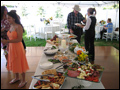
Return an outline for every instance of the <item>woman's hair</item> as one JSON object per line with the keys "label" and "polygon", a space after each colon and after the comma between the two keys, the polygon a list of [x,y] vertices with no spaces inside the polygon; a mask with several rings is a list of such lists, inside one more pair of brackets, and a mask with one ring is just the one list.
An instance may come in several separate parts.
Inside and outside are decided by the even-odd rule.
{"label": "woman's hair", "polygon": [[5,6],[1,6],[1,21],[3,19],[4,11],[6,7]]}
{"label": "woman's hair", "polygon": [[19,19],[17,14],[15,13],[17,12],[11,11],[7,13],[8,15],[15,19],[15,23],[20,24],[22,26],[23,30],[23,32],[25,32],[24,28]]}
{"label": "woman's hair", "polygon": [[108,21],[111,22],[111,18],[108,18]]}
{"label": "woman's hair", "polygon": [[88,11],[90,14],[94,14],[94,12],[96,16],[96,9],[94,8],[89,8]]}
{"label": "woman's hair", "polygon": [[[15,12],[16,14],[16,10],[12,10],[9,12]],[[20,20],[20,16],[17,14],[19,20]]]}

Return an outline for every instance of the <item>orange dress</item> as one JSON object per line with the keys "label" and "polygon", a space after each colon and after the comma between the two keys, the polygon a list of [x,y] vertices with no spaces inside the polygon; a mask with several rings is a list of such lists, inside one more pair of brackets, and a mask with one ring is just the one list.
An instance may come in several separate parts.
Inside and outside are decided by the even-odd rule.
{"label": "orange dress", "polygon": [[[26,57],[24,48],[22,42],[17,42],[19,43],[9,43],[9,46],[8,59],[7,69],[10,71],[12,71],[14,73],[22,73],[27,71],[28,69],[29,71],[29,68]],[[10,41],[11,40],[17,39],[17,32],[15,31],[11,31],[13,32],[8,31],[7,34],[7,35]]]}

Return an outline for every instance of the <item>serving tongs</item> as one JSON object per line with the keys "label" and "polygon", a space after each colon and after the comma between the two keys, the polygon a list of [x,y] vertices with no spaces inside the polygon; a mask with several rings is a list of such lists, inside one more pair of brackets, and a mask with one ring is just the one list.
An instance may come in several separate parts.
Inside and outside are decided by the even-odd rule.
{"label": "serving tongs", "polygon": [[64,62],[66,63],[61,63],[63,64],[55,68],[56,69],[61,69],[59,68],[67,64],[69,62]]}
{"label": "serving tongs", "polygon": [[38,75],[32,76],[32,78],[42,81],[50,82],[50,80],[46,79],[35,78],[37,77],[41,77],[46,76],[53,77],[55,75],[53,74],[46,74],[44,75]]}
{"label": "serving tongs", "polygon": [[44,49],[44,51],[51,50],[51,47],[46,47],[48,48]]}

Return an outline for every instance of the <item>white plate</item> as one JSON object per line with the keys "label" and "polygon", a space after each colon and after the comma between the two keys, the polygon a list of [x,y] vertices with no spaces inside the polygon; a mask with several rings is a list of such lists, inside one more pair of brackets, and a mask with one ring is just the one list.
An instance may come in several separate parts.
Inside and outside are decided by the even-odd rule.
{"label": "white plate", "polygon": [[40,68],[45,69],[49,69],[53,67],[53,63],[51,62],[44,62],[40,63]]}
{"label": "white plate", "polygon": [[75,25],[82,25],[79,23],[75,23]]}
{"label": "white plate", "polygon": [[82,25],[86,25],[82,22],[81,20]]}
{"label": "white plate", "polygon": [[71,35],[69,34],[59,34],[58,37],[60,38],[64,38],[62,37],[67,38]]}

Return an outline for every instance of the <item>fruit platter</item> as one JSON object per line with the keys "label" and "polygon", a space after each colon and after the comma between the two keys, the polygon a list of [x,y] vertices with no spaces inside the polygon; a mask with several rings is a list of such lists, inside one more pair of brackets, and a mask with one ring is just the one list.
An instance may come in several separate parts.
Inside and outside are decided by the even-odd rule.
{"label": "fruit platter", "polygon": [[46,42],[52,45],[58,46],[60,41],[60,40],[56,34],[52,39],[48,40],[46,40]]}
{"label": "fruit platter", "polygon": [[82,80],[86,80],[87,81],[99,83],[101,80],[102,75],[104,68],[102,66],[98,65],[92,64],[90,62],[88,63],[83,65],[75,63],[73,63],[70,67],[66,68],[68,69],[66,70],[64,75],[66,76],[64,77],[69,77]]}
{"label": "fruit platter", "polygon": [[[35,84],[33,88],[34,89],[58,89],[62,88],[62,86],[64,83],[66,79],[64,75],[63,77],[63,73],[55,71],[57,70],[55,69],[48,69],[50,70],[45,70],[44,73],[43,71],[40,79],[42,80],[38,80]],[[51,73],[53,76],[50,76]],[[42,77],[42,75],[43,75],[43,76]],[[46,80],[46,81],[45,82],[45,80]],[[47,80],[48,80],[48,81],[47,82]]]}

